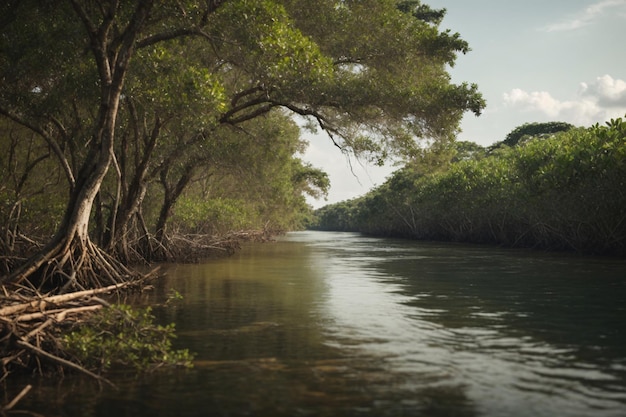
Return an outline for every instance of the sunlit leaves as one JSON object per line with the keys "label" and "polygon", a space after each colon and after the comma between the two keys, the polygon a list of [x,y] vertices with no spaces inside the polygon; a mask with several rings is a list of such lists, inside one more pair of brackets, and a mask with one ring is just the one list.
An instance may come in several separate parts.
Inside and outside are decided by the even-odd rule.
{"label": "sunlit leaves", "polygon": [[211,118],[215,119],[226,107],[226,92],[221,78],[202,62],[190,56],[183,46],[176,44],[157,44],[138,51],[137,67],[128,83],[128,93],[134,99],[165,115],[176,115],[188,117],[194,117],[199,128],[206,124]]}
{"label": "sunlit leaves", "polygon": [[354,150],[373,159],[395,155],[406,157],[414,152],[417,140],[446,139],[455,132],[463,112],[470,110],[479,115],[485,104],[475,85],[452,85],[446,67],[453,64],[456,54],[468,52],[468,44],[457,34],[439,31],[437,25],[444,12],[433,10],[416,2],[399,2],[388,0],[347,1],[339,3],[329,0],[302,1],[284,0],[284,4],[300,29],[318,43],[323,52],[332,58],[335,64],[335,83],[328,85],[320,104],[329,105],[333,108],[345,110],[332,114],[332,123],[338,127],[340,142],[350,151],[352,143],[365,144],[352,136],[358,131],[359,136],[368,135],[373,146],[369,149],[362,147]]}
{"label": "sunlit leaves", "polygon": [[199,199],[197,195],[189,194],[191,195],[183,197],[177,204],[176,211],[171,223],[188,233],[212,235],[224,235],[232,231],[251,229],[258,228],[258,219],[253,210],[249,210],[254,206],[247,201],[231,198],[223,198],[219,197],[215,198]]}
{"label": "sunlit leaves", "polygon": [[298,127],[283,111],[274,110],[265,115],[243,123],[236,129],[225,127],[218,129],[210,139],[206,141],[201,151],[195,151],[196,156],[201,153],[211,156],[210,163],[204,164],[204,178],[191,185],[175,207],[172,222],[173,228],[189,233],[225,233],[231,230],[256,229],[288,230],[302,227],[302,214],[308,212],[304,194],[322,197],[329,187],[327,175],[302,161],[293,154],[303,151],[305,144],[300,140]]}
{"label": "sunlit leaves", "polygon": [[256,77],[269,90],[279,89],[283,95],[300,94],[306,85],[308,89],[332,75],[331,61],[320,52],[318,45],[296,28],[283,7],[276,2],[267,0],[263,1],[242,0],[229,2],[223,6],[215,17],[216,23],[215,30],[220,57],[242,68],[251,75]]}

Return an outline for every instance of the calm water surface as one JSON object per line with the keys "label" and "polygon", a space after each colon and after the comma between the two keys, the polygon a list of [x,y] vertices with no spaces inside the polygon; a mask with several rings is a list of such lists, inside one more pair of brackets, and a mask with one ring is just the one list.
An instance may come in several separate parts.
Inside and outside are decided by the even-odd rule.
{"label": "calm water surface", "polygon": [[365,237],[352,233],[293,232],[273,243],[249,245],[233,257],[197,265],[173,265],[144,303],[162,303],[173,288],[185,297],[175,304],[154,308],[159,320],[176,323],[179,335],[175,345],[197,353],[194,370],[178,370],[137,377],[120,376],[115,378],[120,390],[102,389],[77,377],[39,385],[19,406],[47,415],[72,416],[584,416],[626,416],[626,261],[496,249],[489,247],[435,244]]}

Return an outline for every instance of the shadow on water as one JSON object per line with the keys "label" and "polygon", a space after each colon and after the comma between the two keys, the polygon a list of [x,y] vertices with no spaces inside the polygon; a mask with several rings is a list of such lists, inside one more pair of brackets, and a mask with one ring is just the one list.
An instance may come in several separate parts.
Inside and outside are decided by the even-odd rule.
{"label": "shadow on water", "polygon": [[[249,246],[233,257],[195,265],[172,265],[143,302],[158,306],[153,310],[162,323],[176,322],[178,337],[175,345],[197,353],[194,370],[173,370],[140,376],[119,375],[114,378],[121,390],[102,389],[73,376],[55,384],[42,382],[21,406],[51,416],[390,416],[623,416],[626,408],[626,338],[623,329],[626,301],[626,263],[620,261],[504,250],[471,246],[434,244],[370,238],[350,233],[301,232],[289,234],[275,243]],[[164,304],[172,288],[183,295],[183,301]]]}

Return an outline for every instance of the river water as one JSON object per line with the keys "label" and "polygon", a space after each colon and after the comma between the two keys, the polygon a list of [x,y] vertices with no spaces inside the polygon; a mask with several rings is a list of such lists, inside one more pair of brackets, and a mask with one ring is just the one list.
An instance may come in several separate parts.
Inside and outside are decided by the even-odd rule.
{"label": "river water", "polygon": [[[272,243],[248,245],[232,257],[194,265],[171,265],[144,303],[161,304],[153,310],[164,323],[175,322],[179,335],[175,346],[196,352],[195,369],[164,371],[139,376],[120,375],[112,377],[120,389],[101,388],[78,377],[40,383],[19,406],[49,416],[491,416],[626,416],[626,261],[462,245],[428,243],[366,237],[354,233],[309,232],[291,233]],[[175,289],[184,299],[164,306],[164,300]]]}

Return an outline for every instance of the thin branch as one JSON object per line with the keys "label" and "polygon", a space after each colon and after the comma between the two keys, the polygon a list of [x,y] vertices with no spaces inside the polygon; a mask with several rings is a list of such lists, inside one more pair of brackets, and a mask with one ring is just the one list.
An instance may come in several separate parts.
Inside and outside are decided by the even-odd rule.
{"label": "thin branch", "polygon": [[[268,111],[271,107],[275,107],[272,105],[268,96],[264,94],[255,98],[253,98],[241,104],[233,106],[233,107],[222,115],[219,119],[219,123],[234,124],[244,121],[252,119],[246,115],[241,116],[234,118],[233,117],[238,113],[248,109],[254,107],[264,104],[267,105],[262,107],[267,110],[261,113],[256,115],[255,117]],[[236,101],[234,98],[234,102],[238,101],[238,100],[244,96],[239,96]],[[253,93],[249,90],[249,94]]]}
{"label": "thin branch", "polygon": [[346,152],[345,148],[339,144],[335,138],[335,134],[336,135],[342,136],[340,132],[337,128],[333,127],[329,124],[324,116],[319,112],[309,107],[303,108],[296,105],[292,103],[285,103],[273,100],[272,102],[275,106],[279,106],[284,107],[293,112],[302,116],[307,117],[311,116],[315,118],[319,125],[321,129],[325,131],[329,136],[334,145],[343,152]]}
{"label": "thin branch", "polygon": [[237,106],[238,101],[242,98],[258,92],[263,92],[264,90],[262,86],[256,86],[239,92],[234,95],[231,101],[231,105],[233,108]]}
{"label": "thin branch", "polygon": [[37,354],[42,357],[46,358],[65,367],[70,368],[85,374],[99,381],[104,382],[115,388],[116,387],[111,381],[96,374],[72,362],[67,360],[51,354],[27,342],[22,339],[16,341],[17,344]]}
{"label": "thin branch", "polygon": [[6,316],[30,309],[38,309],[45,308],[46,304],[52,304],[52,305],[77,299],[83,297],[106,293],[118,290],[130,285],[130,283],[125,283],[121,284],[116,284],[101,288],[76,292],[54,296],[44,297],[40,299],[21,304],[8,306],[0,309],[0,316]]}
{"label": "thin branch", "polygon": [[[208,17],[218,9],[227,0],[210,0],[206,2],[207,6],[197,26],[182,28],[156,34],[149,36],[137,43],[137,48],[142,48],[161,42],[187,36],[197,36],[205,38],[211,41],[215,39],[201,29],[208,24]],[[179,4],[182,13],[185,14],[184,8]]]}
{"label": "thin branch", "polygon": [[137,42],[137,48],[140,49],[157,43],[174,39],[186,36],[197,36],[208,37],[208,35],[196,28],[182,28],[167,32],[159,33],[148,37]]}

